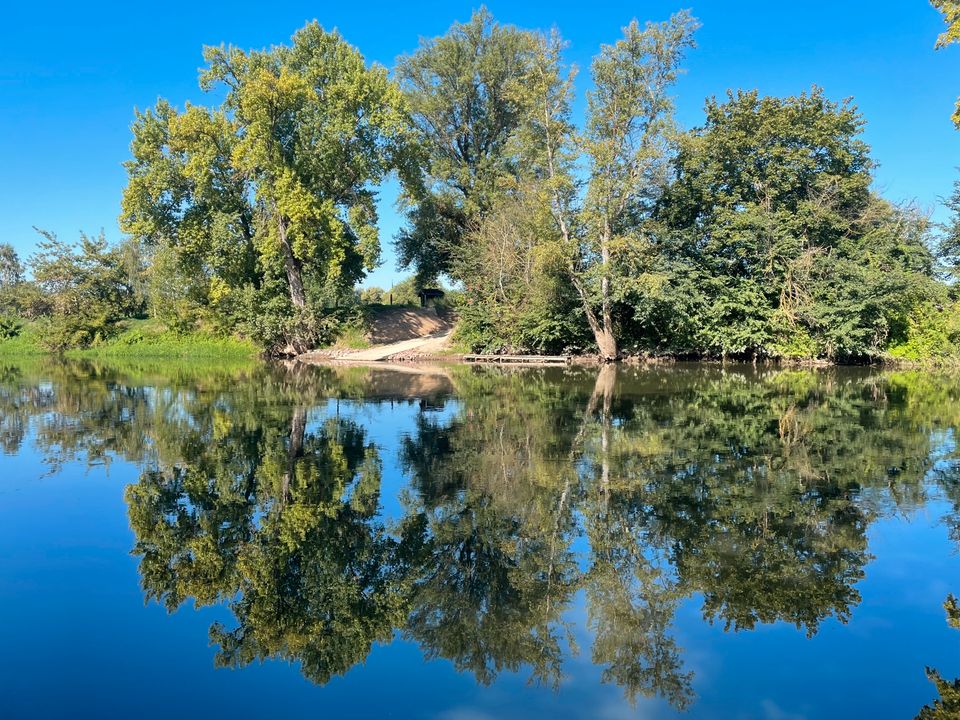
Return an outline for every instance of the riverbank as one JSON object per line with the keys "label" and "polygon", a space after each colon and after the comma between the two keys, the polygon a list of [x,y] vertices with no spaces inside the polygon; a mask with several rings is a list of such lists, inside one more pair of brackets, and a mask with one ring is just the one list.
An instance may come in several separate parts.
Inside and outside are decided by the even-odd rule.
{"label": "riverbank", "polygon": [[[252,341],[200,331],[177,333],[155,320],[129,320],[123,322],[121,330],[115,335],[88,348],[67,350],[62,354],[66,357],[95,359],[102,358],[218,360],[234,362],[241,360],[256,359],[260,350]],[[43,324],[39,323],[26,323],[15,337],[0,340],[0,358],[54,355],[42,343]]]}
{"label": "riverbank", "polygon": [[[62,356],[80,359],[183,360],[233,363],[261,358],[261,349],[252,341],[203,331],[175,332],[157,320],[125,320],[118,334],[89,348],[68,350]],[[919,360],[885,355],[854,362],[841,362],[812,358],[766,358],[762,359],[694,357],[665,354],[638,353],[622,356],[620,363],[630,365],[666,365],[688,362],[722,365],[743,364],[789,367],[824,367],[848,365],[869,365],[901,369],[960,368],[960,356],[942,356]],[[388,360],[393,363],[467,363],[468,352],[453,340],[452,328],[446,327],[435,334],[426,335],[417,342],[403,341],[393,344],[397,352],[371,359],[378,361]],[[16,336],[0,340],[0,358],[37,357],[56,355],[42,343],[43,323],[32,322],[24,324]],[[372,345],[366,336],[363,343],[339,342],[329,347],[317,349],[295,358],[302,362],[317,364],[351,361],[351,357],[389,348],[391,344]],[[569,356],[569,365],[593,366],[604,364],[596,354],[575,354]],[[531,354],[530,364],[539,364],[539,356]],[[490,360],[495,363],[496,354],[490,354]]]}

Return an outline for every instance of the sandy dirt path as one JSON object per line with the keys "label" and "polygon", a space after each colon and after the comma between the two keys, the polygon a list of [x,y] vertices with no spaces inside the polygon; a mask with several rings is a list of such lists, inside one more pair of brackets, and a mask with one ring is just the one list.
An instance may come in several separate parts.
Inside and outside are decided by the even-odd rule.
{"label": "sandy dirt path", "polygon": [[381,309],[372,320],[368,340],[372,343],[371,347],[359,350],[349,350],[336,347],[307,352],[299,356],[301,360],[308,362],[379,362],[404,353],[420,353],[427,354],[440,353],[448,347],[455,321],[452,317],[438,314],[434,308],[393,307]]}
{"label": "sandy dirt path", "polygon": [[435,352],[444,348],[452,335],[452,330],[448,329],[440,332],[417,338],[386,344],[379,345],[366,349],[343,354],[337,357],[337,361],[352,361],[365,362],[385,360],[397,354],[411,351],[424,352]]}

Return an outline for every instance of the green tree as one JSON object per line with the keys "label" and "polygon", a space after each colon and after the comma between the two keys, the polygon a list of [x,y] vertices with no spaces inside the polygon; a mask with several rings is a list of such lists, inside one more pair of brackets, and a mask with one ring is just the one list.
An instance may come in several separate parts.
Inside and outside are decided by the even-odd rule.
{"label": "green tree", "polygon": [[361,302],[365,304],[382,304],[386,299],[386,293],[382,288],[375,286],[364,288],[360,291],[359,297]]}
{"label": "green tree", "polygon": [[42,341],[51,349],[58,350],[89,345],[103,339],[114,331],[119,320],[130,317],[142,311],[144,307],[144,297],[137,292],[136,277],[131,277],[122,247],[110,247],[102,232],[96,238],[82,233],[79,243],[70,244],[60,240],[51,232],[37,229],[44,239],[38,244],[36,253],[28,259],[34,283],[49,299],[52,324]]}
{"label": "green tree", "polygon": [[[535,90],[535,109],[531,113],[534,164],[545,183],[567,269],[601,356],[609,361],[618,358],[619,352],[614,306],[619,299],[649,283],[649,238],[643,224],[651,202],[663,188],[672,126],[673,105],[669,92],[680,71],[680,64],[699,24],[687,11],[678,13],[665,23],[649,24],[642,30],[636,20],[624,29],[623,39],[603,49],[592,65],[593,90],[588,95],[588,117],[585,133],[577,134],[569,117],[570,79],[559,70],[559,42],[555,37],[541,44]],[[581,153],[588,166],[585,193],[581,196],[573,164]]]}
{"label": "green tree", "polygon": [[[231,47],[206,48],[200,83],[204,90],[223,87],[226,99],[217,110],[190,106],[179,114],[164,100],[152,111],[137,115],[122,222],[124,229],[150,243],[175,247],[179,269],[200,271],[199,299],[215,306],[243,306],[248,316],[273,315],[288,326],[285,340],[301,350],[313,341],[301,315],[322,303],[325,293],[335,295],[351,288],[380,258],[374,185],[403,161],[407,128],[403,97],[382,66],[367,67],[361,54],[336,33],[311,23],[294,34],[290,45],[248,52]],[[277,321],[253,322],[262,335]]]}
{"label": "green tree", "polygon": [[20,323],[14,316],[30,315],[25,296],[35,294],[30,292],[33,288],[27,289],[23,281],[25,267],[12,245],[5,243],[0,243],[0,313],[5,313],[9,315],[0,319],[3,325],[0,329],[0,336],[7,337],[14,336],[19,333]]}
{"label": "green tree", "polygon": [[240,137],[231,160],[252,179],[267,228],[260,244],[262,253],[281,257],[293,306],[305,306],[304,267],[313,267],[323,280],[351,285],[365,267],[373,267],[379,256],[374,195],[368,184],[378,182],[391,168],[405,130],[402,98],[382,67],[367,68],[360,53],[335,32],[327,32],[314,22],[294,34],[291,46],[249,53],[233,48],[208,48],[205,53],[209,66],[201,75],[201,86],[208,90],[220,83],[228,89],[225,104],[238,124]]}
{"label": "green tree", "polygon": [[529,191],[498,201],[471,236],[472,250],[460,258],[458,266],[463,277],[464,298],[457,306],[458,320],[457,337],[474,349],[487,352],[566,352],[590,347],[592,340],[581,306],[567,274],[564,259],[557,251],[556,230],[547,205],[541,196]]}
{"label": "green tree", "polygon": [[662,301],[636,311],[651,318],[652,344],[714,355],[818,355],[837,358],[879,354],[905,328],[905,318],[917,302],[936,293],[925,217],[877,198],[870,191],[872,160],[860,135],[864,120],[849,103],[834,104],[817,89],[785,99],[762,97],[756,92],[731,92],[726,102],[708,101],[705,125],[686,136],[674,164],[675,182],[658,202],[656,217],[661,226],[662,255],[670,282]]}
{"label": "green tree", "polygon": [[947,207],[951,212],[951,218],[943,229],[943,233],[937,250],[941,261],[955,278],[960,272],[960,181],[956,181],[951,196],[946,202]]}
{"label": "green tree", "polygon": [[13,246],[7,243],[0,243],[0,289],[7,289],[18,284],[23,280],[24,270],[23,264]]}
{"label": "green tree", "polygon": [[395,305],[419,305],[419,291],[421,287],[416,274],[400,281],[393,285],[387,293],[387,297],[388,301]]}
{"label": "green tree", "polygon": [[407,226],[396,238],[401,267],[414,267],[420,284],[434,283],[442,273],[461,279],[455,263],[480,219],[486,214],[501,191],[498,186],[502,179],[517,173],[516,159],[508,147],[512,136],[522,121],[526,100],[522,86],[532,56],[534,35],[496,22],[485,8],[479,9],[467,23],[455,23],[443,37],[423,41],[419,50],[398,60],[396,74],[408,102],[423,162],[423,176],[406,188]]}
{"label": "green tree", "polygon": [[233,164],[232,157],[241,127],[223,111],[188,104],[181,113],[161,98],[153,109],[136,113],[131,146],[132,159],[125,163],[129,180],[122,197],[121,229],[153,251],[149,275],[154,313],[169,321],[210,308],[224,291],[236,291],[247,285],[261,285],[255,244],[256,210],[251,199],[252,186],[245,174]]}

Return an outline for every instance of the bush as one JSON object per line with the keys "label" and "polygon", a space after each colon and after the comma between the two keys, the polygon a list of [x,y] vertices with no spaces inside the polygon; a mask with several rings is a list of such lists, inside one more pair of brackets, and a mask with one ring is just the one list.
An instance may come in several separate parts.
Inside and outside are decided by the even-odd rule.
{"label": "bush", "polygon": [[362,309],[357,306],[341,308],[304,308],[294,320],[288,336],[300,344],[300,352],[333,344],[350,329],[365,328],[366,322]]}
{"label": "bush", "polygon": [[23,323],[17,318],[12,316],[0,315],[0,339],[5,340],[11,339],[19,336],[23,328]]}
{"label": "bush", "polygon": [[48,319],[43,323],[38,336],[40,345],[47,351],[59,353],[72,349],[84,349],[100,344],[116,334],[118,329],[117,324],[105,316],[56,315]]}
{"label": "bush", "polygon": [[278,357],[293,355],[335,343],[347,327],[363,327],[365,323],[363,308],[358,305],[335,308],[309,307],[297,310],[292,308],[288,299],[280,294],[266,297],[249,286],[238,295],[237,309],[239,321],[236,329],[264,349],[266,356]]}
{"label": "bush", "polygon": [[915,361],[943,359],[957,354],[960,349],[960,302],[945,306],[939,306],[932,303],[926,303],[916,306],[907,319],[907,331],[905,340],[889,348],[890,355],[896,358]]}

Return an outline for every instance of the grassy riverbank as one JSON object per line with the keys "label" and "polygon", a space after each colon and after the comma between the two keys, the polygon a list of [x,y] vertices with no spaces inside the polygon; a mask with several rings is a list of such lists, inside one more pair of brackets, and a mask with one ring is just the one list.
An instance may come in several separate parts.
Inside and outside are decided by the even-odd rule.
{"label": "grassy riverbank", "polygon": [[[197,361],[221,366],[247,362],[258,357],[262,351],[251,341],[200,330],[177,333],[156,319],[131,319],[122,322],[118,333],[87,348],[67,350],[61,354],[66,358],[121,361]],[[960,355],[935,352],[933,348],[922,348],[923,352],[905,352],[898,348],[899,352],[888,352],[854,363],[906,368],[960,367]],[[42,338],[47,326],[42,322],[26,322],[15,337],[0,339],[0,358],[46,357],[58,354],[46,348]],[[377,314],[362,327],[348,326],[334,344],[316,351],[315,355],[335,359],[344,354],[371,347],[371,337],[385,341],[385,329],[377,327]],[[405,353],[399,360],[426,362],[458,362],[471,347],[456,335],[449,346],[439,351]],[[625,355],[620,359],[627,364],[669,364],[686,361],[724,364],[725,360],[718,358],[639,353]],[[802,358],[766,358],[754,361],[764,365],[803,366],[824,366],[847,364],[824,359]],[[573,365],[595,364],[599,359],[595,353],[574,353],[570,355]],[[750,362],[749,358],[730,357],[725,362],[739,363]],[[398,330],[415,334],[408,326]],[[531,359],[538,357],[537,353],[520,353],[530,355]],[[500,353],[490,353],[492,358]]]}
{"label": "grassy riverbank", "polygon": [[[256,358],[259,349],[250,341],[199,331],[178,334],[156,320],[126,320],[119,333],[88,348],[68,350],[62,355],[75,358],[132,358],[228,360],[232,361]],[[0,357],[21,357],[53,354],[44,347],[42,340],[44,329],[43,323],[27,323],[16,337],[0,340]]]}

